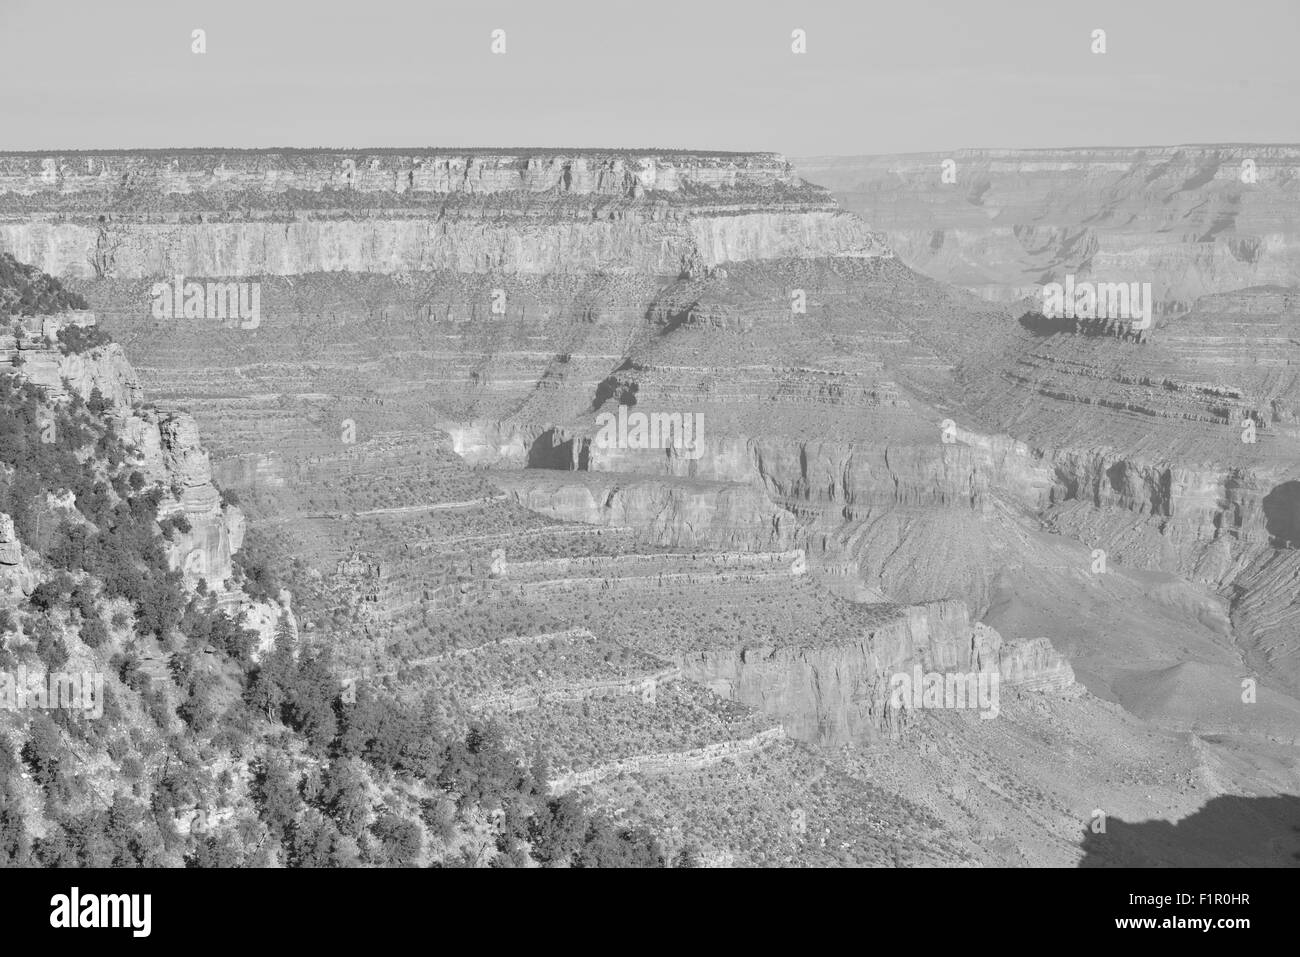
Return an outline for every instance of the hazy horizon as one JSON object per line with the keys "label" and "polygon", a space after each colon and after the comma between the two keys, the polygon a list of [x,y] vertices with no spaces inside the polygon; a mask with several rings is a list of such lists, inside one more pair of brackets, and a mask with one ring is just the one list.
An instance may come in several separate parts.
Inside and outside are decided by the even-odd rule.
{"label": "hazy horizon", "polygon": [[944,153],[1016,151],[1025,152],[1042,151],[1127,150],[1201,148],[1300,148],[1300,140],[1289,142],[1224,141],[1195,143],[1089,144],[1011,147],[999,145],[943,147],[931,150],[899,150],[870,154],[839,153],[797,154],[787,151],[764,149],[713,149],[695,146],[611,146],[603,144],[536,145],[514,144],[497,146],[477,144],[411,144],[396,146],[319,144],[308,146],[285,144],[251,147],[212,144],[138,147],[80,147],[50,146],[34,148],[0,150],[5,155],[29,154],[34,156],[67,153],[97,154],[238,152],[261,153],[330,151],[366,153],[402,153],[478,152],[489,153],[536,152],[602,152],[636,154],[755,155],[770,154],[803,159],[848,159],[878,155],[924,155]]}
{"label": "hazy horizon", "polygon": [[[0,58],[10,73],[0,97],[6,119],[0,149],[11,151],[198,148],[407,148],[413,142],[473,144],[482,148],[646,148],[771,152],[804,157],[936,152],[945,150],[1299,143],[1300,119],[1281,106],[1300,95],[1300,64],[1290,55],[1300,11],[1286,0],[1247,0],[1226,13],[1206,2],[1154,0],[1138,8],[1113,0],[1053,11],[1028,0],[1010,0],[990,10],[951,0],[927,0],[876,11],[828,3],[720,2],[704,5],[664,0],[630,30],[591,0],[543,5],[501,0],[473,8],[392,0],[322,16],[312,7],[269,6],[238,0],[220,5],[142,0],[129,11],[73,0],[59,21],[33,0],[15,0],[0,10]],[[1106,30],[1106,53],[1091,53],[1093,29]],[[806,53],[792,53],[792,30],[806,31]],[[206,30],[206,53],[191,52],[194,29]],[[493,30],[505,30],[505,53],[491,53]]]}

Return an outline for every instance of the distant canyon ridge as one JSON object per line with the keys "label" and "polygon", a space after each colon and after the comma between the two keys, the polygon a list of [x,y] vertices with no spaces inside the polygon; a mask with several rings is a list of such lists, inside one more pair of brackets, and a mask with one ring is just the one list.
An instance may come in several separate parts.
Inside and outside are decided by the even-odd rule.
{"label": "distant canyon ridge", "polygon": [[1160,314],[1186,312],[1199,296],[1257,286],[1294,285],[1300,272],[1300,145],[1223,144],[1156,147],[1004,150],[964,149],[941,153],[805,157],[792,160],[802,177],[828,188],[844,206],[887,235],[894,252],[911,268],[995,302],[1012,302],[1036,294],[1038,287],[1071,275],[1105,282],[1152,281]]}
{"label": "distant canyon ridge", "polygon": [[825,190],[802,183],[784,157],[774,154],[641,153],[622,151],[463,151],[149,151],[60,154],[0,154],[0,247],[52,274],[65,277],[236,276],[345,271],[387,274],[419,270],[532,274],[595,272],[668,273],[730,261],[821,253],[879,253],[882,244],[856,218],[839,209]]}

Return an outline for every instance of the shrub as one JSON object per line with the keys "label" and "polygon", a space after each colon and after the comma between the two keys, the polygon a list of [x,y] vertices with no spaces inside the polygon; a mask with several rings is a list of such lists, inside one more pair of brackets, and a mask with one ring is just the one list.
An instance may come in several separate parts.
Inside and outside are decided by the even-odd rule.
{"label": "shrub", "polygon": [[57,335],[58,341],[67,354],[79,354],[111,342],[111,337],[98,325],[89,326],[71,325],[60,330]]}

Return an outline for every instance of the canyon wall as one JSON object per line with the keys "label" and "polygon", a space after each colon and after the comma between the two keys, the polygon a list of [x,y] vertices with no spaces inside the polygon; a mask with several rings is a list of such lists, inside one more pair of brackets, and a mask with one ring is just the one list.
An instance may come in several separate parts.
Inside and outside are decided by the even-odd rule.
{"label": "canyon wall", "polygon": [[553,274],[610,271],[673,275],[733,261],[814,255],[889,255],[882,242],[860,220],[837,209],[825,191],[799,181],[783,158],[774,154],[707,154],[588,151],[368,153],[243,151],[137,152],[50,155],[0,154],[0,249],[57,276],[258,276],[341,271],[400,273],[416,270]]}
{"label": "canyon wall", "polygon": [[[883,255],[884,245],[856,218],[840,212],[820,211],[698,215],[672,223],[587,222],[512,222],[478,215],[462,221],[432,217],[356,217],[300,222],[205,222],[197,224],[147,224],[116,221],[105,227],[112,238],[113,258],[105,273],[120,277],[241,277],[319,272],[358,271],[387,274],[439,269],[462,272],[545,273],[614,271],[671,275],[695,266],[814,253]],[[0,224],[0,249],[59,277],[95,276],[94,255],[103,230],[95,223],[26,221]]]}

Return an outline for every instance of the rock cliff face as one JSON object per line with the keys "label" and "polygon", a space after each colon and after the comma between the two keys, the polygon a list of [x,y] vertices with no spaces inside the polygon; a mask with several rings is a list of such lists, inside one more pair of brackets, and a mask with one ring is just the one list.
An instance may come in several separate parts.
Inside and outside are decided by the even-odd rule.
{"label": "rock cliff face", "polygon": [[527,149],[518,151],[489,149],[415,150],[386,149],[363,152],[320,150],[208,151],[201,150],[93,151],[66,154],[0,153],[0,190],[29,196],[43,193],[113,195],[126,188],[169,195],[223,194],[246,189],[271,194],[297,190],[312,192],[333,189],[382,194],[539,192],[636,198],[648,191],[675,193],[696,189],[756,189],[798,186],[792,169],[779,154],[672,151]]}
{"label": "rock cliff face", "polygon": [[36,585],[36,576],[22,549],[22,544],[15,532],[14,524],[11,516],[5,513],[0,513],[0,590],[6,598],[15,600],[30,594]]}
{"label": "rock cliff face", "polygon": [[144,459],[147,465],[162,466],[158,479],[170,481],[175,503],[162,516],[183,513],[191,525],[191,532],[177,535],[169,550],[170,561],[193,582],[203,577],[213,584],[224,582],[233,573],[232,556],[242,545],[245,526],[242,512],[236,506],[223,504],[212,481],[208,455],[199,442],[198,426],[188,413],[169,412],[150,422],[146,449],[152,450],[152,426],[157,425],[161,463],[151,462],[148,450]]}
{"label": "rock cliff face", "polygon": [[109,404],[129,408],[143,400],[143,391],[120,346],[114,343],[98,346],[84,354],[66,352],[57,345],[60,331],[73,326],[88,328],[96,325],[96,316],[90,311],[73,311],[57,315],[42,315],[20,318],[9,334],[0,334],[0,361],[9,366],[21,366],[24,378],[43,389],[55,401],[66,400],[70,388],[85,398],[96,388]]}
{"label": "rock cliff face", "polygon": [[[804,248],[830,253],[848,249],[864,256],[880,255],[885,247],[857,219],[837,212],[741,213],[721,218],[703,214],[672,223],[603,222],[599,221],[500,223],[488,210],[467,222],[440,222],[431,217],[388,219],[355,216],[344,220],[283,223],[249,222],[207,222],[200,224],[149,224],[114,222],[113,276],[187,276],[238,277],[361,270],[380,274],[439,269],[467,272],[546,273],[616,271],[664,274],[699,265],[794,255]],[[0,224],[0,249],[60,276],[93,276],[93,254],[101,232],[96,224],[58,223]]]}
{"label": "rock cliff face", "polygon": [[[250,276],[342,271],[396,273],[419,270],[553,274],[605,271],[675,274],[733,261],[813,254],[885,255],[884,245],[859,220],[836,209],[822,190],[802,184],[782,157],[772,154],[542,153],[289,153],[233,151],[220,153],[0,154],[0,248],[59,276]],[[34,202],[44,214],[29,215]]]}
{"label": "rock cliff face", "polygon": [[25,324],[42,330],[39,336],[22,338],[17,349],[5,350],[0,342],[0,356],[8,356],[8,365],[18,370],[23,378],[43,388],[51,401],[66,402],[74,392],[87,402],[98,391],[121,434],[138,453],[137,467],[148,485],[156,483],[165,491],[159,507],[159,519],[181,514],[189,521],[190,531],[176,530],[166,549],[172,569],[182,571],[191,588],[204,578],[218,592],[233,572],[232,557],[242,543],[245,519],[238,507],[223,504],[212,481],[208,454],[200,443],[197,425],[191,415],[177,411],[163,412],[143,406],[144,392],[120,345],[112,342],[79,353],[67,352],[57,342],[58,331],[68,325],[94,326],[93,313],[72,313],[61,317],[41,317]]}
{"label": "rock cliff face", "polygon": [[1057,692],[1075,687],[1071,665],[1044,640],[1007,644],[995,630],[971,621],[964,602],[944,601],[882,611],[880,624],[854,642],[820,647],[811,645],[751,646],[735,651],[712,650],[684,656],[682,673],[719,693],[779,719],[791,735],[812,742],[834,745],[869,741],[881,735],[897,734],[905,724],[907,716],[892,706],[890,698],[891,675],[910,674],[916,665],[925,673],[998,673],[1002,686]]}

